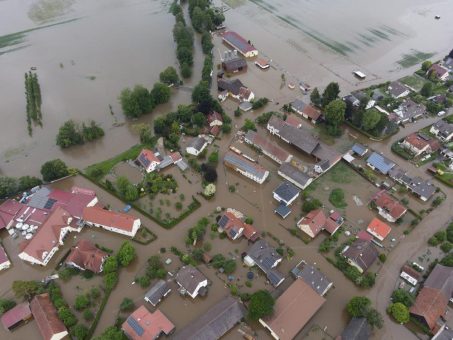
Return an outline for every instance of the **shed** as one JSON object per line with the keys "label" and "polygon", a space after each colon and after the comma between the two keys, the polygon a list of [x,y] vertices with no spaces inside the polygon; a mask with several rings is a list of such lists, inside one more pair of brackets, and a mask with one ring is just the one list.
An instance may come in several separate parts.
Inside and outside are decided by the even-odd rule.
{"label": "shed", "polygon": [[171,289],[167,282],[163,280],[159,280],[146,294],[144,300],[150,303],[154,306],[155,306],[165,297],[171,292]]}
{"label": "shed", "polygon": [[32,314],[30,308],[29,302],[24,302],[14,307],[2,315],[1,320],[2,324],[6,330],[11,331],[23,323],[26,322],[32,318]]}

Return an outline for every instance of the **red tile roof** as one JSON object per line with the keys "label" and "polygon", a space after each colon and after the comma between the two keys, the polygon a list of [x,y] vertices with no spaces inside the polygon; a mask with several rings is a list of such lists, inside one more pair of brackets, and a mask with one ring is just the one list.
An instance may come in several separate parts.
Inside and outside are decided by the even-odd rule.
{"label": "red tile roof", "polygon": [[377,207],[379,207],[383,209],[391,215],[395,220],[398,219],[406,213],[407,209],[401,204],[396,200],[394,199],[388,194],[383,190],[379,192],[373,197],[373,201],[376,203]]}
{"label": "red tile roof", "polygon": [[229,232],[230,230],[234,230],[237,234],[242,227],[243,229],[243,236],[250,240],[257,232],[257,230],[251,225],[244,222],[240,219],[235,216],[232,212],[228,211],[223,215],[228,218],[228,222],[226,224],[223,228],[225,232],[229,238],[232,238]]}
{"label": "red tile roof", "polygon": [[83,212],[83,218],[84,220],[92,223],[110,227],[126,231],[130,233],[133,229],[134,222],[137,218],[131,215],[124,213],[107,210],[101,208],[97,206],[92,207],[86,207]]}
{"label": "red tile roof", "polygon": [[221,114],[215,111],[214,111],[209,114],[208,115],[207,120],[209,124],[217,120],[221,122],[223,122],[223,118]]}
{"label": "red tile roof", "polygon": [[136,159],[140,160],[140,156],[144,156],[146,158],[151,162],[156,162],[160,163],[160,161],[158,157],[154,154],[154,152],[148,149],[143,149],[140,154],[138,158]]}
{"label": "red tile roof", "polygon": [[359,231],[357,235],[357,238],[361,240],[370,241],[373,239],[373,236],[365,231],[363,230],[361,231]]}
{"label": "red tile roof", "polygon": [[[122,329],[127,335],[129,339],[136,340],[142,339],[146,340],[155,339],[163,332],[167,335],[172,332],[175,327],[173,323],[158,309],[153,313],[149,312],[146,307],[142,305],[128,317],[128,318],[122,325]],[[143,332],[137,333],[135,329],[129,324],[138,324],[140,328]],[[134,328],[138,329],[137,327]]]}
{"label": "red tile roof", "polygon": [[209,132],[210,132],[210,134],[214,136],[218,136],[220,132],[220,127],[217,125],[216,125],[212,127]]}
{"label": "red tile roof", "polygon": [[416,315],[421,316],[426,322],[430,329],[435,329],[437,321],[439,317],[444,315],[448,304],[448,300],[443,294],[440,290],[428,287],[424,287],[419,293],[414,304],[410,309],[410,313]]}
{"label": "red tile roof", "polygon": [[326,220],[326,218],[324,213],[321,209],[317,209],[310,212],[304,217],[302,219],[299,224],[305,224],[309,226],[315,236],[322,231],[325,226]]}
{"label": "red tile roof", "polygon": [[388,236],[391,231],[391,227],[377,218],[373,218],[373,219],[369,224],[367,228],[367,231],[378,236],[383,240],[384,239]]}
{"label": "red tile roof", "polygon": [[2,315],[1,319],[2,325],[3,323],[4,328],[8,330],[20,322],[28,319],[32,316],[29,303],[28,302],[24,302],[14,307]]}
{"label": "red tile roof", "polygon": [[107,253],[102,251],[96,247],[93,243],[87,240],[81,239],[77,244],[71,251],[65,262],[68,263],[73,263],[80,267],[91,271],[95,273],[100,273],[105,259],[108,255]]}
{"label": "red tile roof", "polygon": [[285,121],[287,124],[295,127],[298,128],[302,125],[303,122],[302,119],[299,118],[294,115],[288,115],[286,120]]}
{"label": "red tile roof", "polygon": [[241,50],[242,53],[245,53],[257,50],[246,40],[241,36],[237,33],[232,31],[227,31],[223,33],[223,37],[227,42],[231,42],[236,48]]}
{"label": "red tile roof", "polygon": [[[78,218],[81,218],[84,208],[91,202],[92,202],[96,195],[93,191],[86,189],[79,188],[75,188],[76,192],[69,192],[57,189],[52,190],[48,197],[49,199],[53,199],[57,201],[53,206],[52,211],[58,207],[62,207],[72,215]],[[81,191],[86,191],[85,193]]]}
{"label": "red tile roof", "polygon": [[174,152],[169,155],[173,162],[175,163],[180,160],[182,159],[182,157],[180,153],[178,152]]}
{"label": "red tile roof", "polygon": [[432,138],[427,140],[427,139],[422,137],[417,133],[416,132],[409,135],[405,138],[405,142],[409,143],[411,145],[415,148],[419,150],[421,150],[428,146],[430,146],[432,150],[433,151],[437,151],[440,147],[440,143],[436,140]]}
{"label": "red tile roof", "polygon": [[321,115],[321,112],[312,106],[310,105],[305,105],[304,110],[303,108],[303,113],[307,115],[307,116],[313,120],[318,120]]}
{"label": "red tile roof", "polygon": [[58,317],[57,312],[50,299],[48,294],[46,293],[34,297],[30,304],[31,310],[40,332],[44,340],[50,340],[53,335],[65,332],[67,333],[67,330],[62,321]]}
{"label": "red tile roof", "polygon": [[24,205],[14,200],[10,199],[8,199],[0,205],[0,230],[4,228],[11,223],[11,222],[23,207]]}
{"label": "red tile roof", "polygon": [[9,259],[6,252],[0,243],[0,265],[6,262],[9,262]]}

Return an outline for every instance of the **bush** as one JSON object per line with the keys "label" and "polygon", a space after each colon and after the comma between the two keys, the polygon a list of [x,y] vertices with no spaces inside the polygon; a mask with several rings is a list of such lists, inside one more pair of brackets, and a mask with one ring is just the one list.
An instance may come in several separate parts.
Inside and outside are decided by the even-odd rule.
{"label": "bush", "polygon": [[129,312],[135,309],[135,305],[133,301],[129,298],[125,297],[127,298],[124,298],[120,305],[120,311],[123,312]]}
{"label": "bush", "polygon": [[254,110],[259,109],[265,106],[269,101],[269,99],[265,97],[258,99],[252,103],[252,109]]}
{"label": "bush", "polygon": [[118,269],[118,260],[116,256],[109,256],[104,263],[104,265],[103,269],[104,273],[109,273],[116,272]]}
{"label": "bush", "polygon": [[348,303],[346,307],[347,312],[348,312],[351,317],[362,317],[366,315],[368,309],[370,308],[371,304],[371,300],[366,297],[356,296],[351,299]]}
{"label": "bush", "polygon": [[58,159],[54,159],[43,164],[40,171],[44,181],[46,182],[50,182],[61,178],[69,175],[69,171],[66,165],[62,160]]}
{"label": "bush", "polygon": [[134,248],[130,242],[126,241],[121,246],[119,250],[117,255],[119,263],[124,267],[128,266],[133,260],[137,257],[135,248]]}
{"label": "bush", "polygon": [[234,260],[230,259],[230,260],[225,261],[224,265],[223,263],[224,273],[228,275],[228,274],[232,274],[236,269],[236,262]]}
{"label": "bush", "polygon": [[380,254],[379,255],[379,259],[383,264],[386,260],[386,254],[382,253]]}
{"label": "bush", "polygon": [[302,206],[302,211],[305,213],[307,213],[311,211],[319,208],[322,207],[322,202],[317,199],[313,199],[313,198],[309,200],[306,199],[304,202]]}
{"label": "bush", "polygon": [[406,307],[410,307],[413,305],[414,301],[414,296],[404,289],[397,289],[392,293],[391,298],[392,302],[395,303],[401,303],[405,305]]}
{"label": "bush", "polygon": [[12,300],[6,299],[0,299],[0,316],[2,315],[6,312],[12,308],[16,306],[16,302]]}
{"label": "bush", "polygon": [[444,242],[440,247],[443,252],[448,253],[452,250],[453,246],[453,244],[449,242]]}
{"label": "bush", "polygon": [[74,307],[77,311],[81,311],[87,308],[90,304],[90,300],[88,296],[84,294],[82,295],[78,295],[75,300]]}
{"label": "bush", "polygon": [[404,304],[398,302],[390,305],[388,311],[389,309],[389,314],[398,322],[401,324],[404,324],[408,322],[410,318],[409,310],[408,309]]}
{"label": "bush", "polygon": [[272,315],[275,302],[271,294],[266,290],[259,290],[251,295],[249,304],[248,313],[248,317],[252,320],[256,321],[266,316]]}
{"label": "bush", "polygon": [[94,315],[92,311],[88,309],[86,309],[83,313],[83,318],[87,321],[92,321],[94,319]]}
{"label": "bush", "polygon": [[112,289],[117,285],[119,278],[118,274],[117,272],[113,272],[111,273],[105,273],[104,276],[104,283],[107,290],[111,290]]}
{"label": "bush", "polygon": [[89,331],[87,327],[81,324],[76,324],[71,330],[71,335],[78,340],[83,340],[87,338],[89,333]]}
{"label": "bush", "polygon": [[78,320],[68,307],[64,306],[58,309],[58,316],[65,326],[69,328],[77,324]]}
{"label": "bush", "polygon": [[337,188],[332,190],[329,196],[329,200],[332,205],[337,208],[343,208],[347,206],[347,204],[344,200],[344,193],[342,189]]}

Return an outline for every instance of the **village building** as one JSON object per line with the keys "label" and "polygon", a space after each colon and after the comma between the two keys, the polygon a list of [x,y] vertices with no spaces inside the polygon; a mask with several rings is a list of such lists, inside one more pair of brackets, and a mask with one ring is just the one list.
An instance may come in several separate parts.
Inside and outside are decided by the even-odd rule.
{"label": "village building", "polygon": [[333,282],[323,273],[314,266],[309,264],[302,260],[291,270],[292,275],[297,279],[301,279],[302,280],[321,296],[324,296],[333,285]]}
{"label": "village building", "polygon": [[352,244],[345,247],[342,251],[342,255],[347,261],[350,265],[358,269],[359,273],[363,273],[367,271],[377,259],[379,254],[376,248],[371,241],[360,239],[356,239]]}
{"label": "village building", "polygon": [[210,127],[218,126],[222,126],[223,124],[223,118],[221,114],[215,111],[213,111],[207,115],[207,121]]}
{"label": "village building", "polygon": [[118,212],[104,209],[98,206],[84,208],[83,219],[86,225],[93,227],[97,227],[113,232],[128,236],[133,238],[136,234],[141,225],[140,219],[126,213]]}
{"label": "village building", "polygon": [[234,73],[243,72],[247,71],[247,61],[241,57],[237,55],[237,51],[236,50],[234,51],[227,51],[224,53],[224,57],[222,61],[222,68],[225,72],[230,73]]}
{"label": "village building", "polygon": [[145,295],[144,300],[150,303],[155,307],[159,302],[171,292],[171,289],[168,283],[164,280],[158,280],[153,286]]}
{"label": "village building", "polygon": [[352,146],[352,149],[351,149],[353,153],[354,154],[360,157],[361,157],[365,156],[368,151],[368,148],[362,144],[356,143]]}
{"label": "village building", "polygon": [[441,319],[445,315],[449,301],[452,297],[453,289],[453,268],[444,266],[437,263],[436,265],[423,284],[423,288],[419,292],[415,301],[410,310],[411,317],[415,318],[419,322],[428,328],[434,333],[442,326],[443,322]]}
{"label": "village building", "polygon": [[108,255],[107,253],[103,251],[96,247],[93,243],[88,240],[82,239],[72,249],[65,261],[66,266],[74,267],[78,269],[83,271],[88,270],[94,273],[101,273],[103,270],[103,265]]}
{"label": "village building", "polygon": [[376,238],[380,241],[382,241],[389,235],[391,231],[391,227],[377,218],[373,218],[371,222],[369,224],[367,228],[367,232],[374,236]]}
{"label": "village building", "polygon": [[402,147],[406,149],[416,157],[424,153],[429,154],[436,151],[440,149],[440,145],[438,141],[427,136],[421,133],[416,132],[409,135],[405,138],[401,144]]}
{"label": "village building", "polygon": [[207,293],[207,289],[208,281],[206,277],[196,268],[190,265],[188,265],[181,268],[176,275],[175,279],[180,288],[180,292],[184,294],[188,294],[194,300],[198,295],[203,296]]}
{"label": "village building", "polygon": [[329,234],[333,235],[343,223],[344,221],[343,217],[337,212],[333,211],[332,210],[327,218],[325,214],[322,209],[316,209],[311,211],[305,216],[300,219],[297,223],[297,227],[306,234],[312,238],[315,238],[321,231],[326,230]]}
{"label": "village building", "polygon": [[449,75],[449,69],[439,64],[435,63],[436,64],[432,64],[432,65],[426,73],[427,76],[431,76],[431,74],[435,74],[436,78],[442,81],[448,80],[447,79]]}
{"label": "village building", "polygon": [[396,164],[381,154],[376,152],[374,152],[368,157],[367,161],[367,165],[374,170],[378,171],[382,174],[387,175],[391,169],[395,167],[397,165]]}
{"label": "village building", "polygon": [[439,120],[439,121],[433,124],[430,128],[430,133],[432,133],[433,134],[443,142],[449,142],[453,137],[453,124],[451,124],[443,120]]}
{"label": "village building", "polygon": [[29,321],[32,317],[32,315],[29,302],[24,302],[17,305],[12,308],[4,313],[1,317],[1,322],[4,328],[9,331],[12,331],[21,325]]}
{"label": "village building", "polygon": [[195,340],[206,339],[214,340],[219,339],[223,336],[239,323],[245,317],[246,313],[245,309],[241,302],[231,296],[227,296],[218,302],[198,318],[192,321],[186,326],[176,333],[173,338],[175,340]]}
{"label": "village building", "polygon": [[315,291],[303,280],[295,280],[275,302],[273,316],[263,318],[258,320],[265,328],[269,330],[273,338],[279,340],[289,340],[294,339],[297,335],[322,306],[326,300]]}
{"label": "village building", "polygon": [[366,318],[364,317],[353,317],[348,324],[341,334],[336,340],[367,340],[371,338],[371,328]]}
{"label": "village building", "polygon": [[361,101],[352,94],[348,94],[350,95],[347,95],[342,98],[344,102],[348,105],[352,107],[359,107]]}
{"label": "village building", "polygon": [[299,195],[300,194],[300,190],[294,185],[289,182],[285,181],[284,181],[273,191],[273,195],[274,199],[283,204],[286,206],[290,206]]}
{"label": "village building", "polygon": [[247,239],[252,242],[256,241],[259,236],[257,231],[251,224],[245,223],[242,219],[235,215],[233,211],[227,210],[220,218],[217,223],[219,232],[224,232],[230,240],[236,240],[243,236]]}
{"label": "village building", "polygon": [[270,66],[269,61],[265,59],[261,58],[257,58],[254,63],[256,66],[263,70],[268,69]]}
{"label": "village building", "polygon": [[239,109],[244,112],[248,112],[248,111],[252,110],[253,106],[250,102],[241,102],[239,105]]}
{"label": "village building", "polygon": [[288,115],[285,122],[287,124],[296,128],[301,128],[303,123],[302,119],[301,119],[295,115],[291,114],[289,115]]}
{"label": "village building", "polygon": [[49,297],[48,293],[43,293],[45,294],[36,295],[32,300],[30,304],[30,308],[39,330],[43,339],[44,340],[59,340],[65,338],[69,334],[66,328],[61,320],[59,319],[57,311]]}
{"label": "village building", "polygon": [[436,191],[436,187],[428,180],[424,180],[419,177],[412,177],[407,174],[407,172],[400,168],[393,168],[389,173],[389,177],[398,183],[406,187],[410,192],[423,201],[427,201],[434,195]]}
{"label": "village building", "polygon": [[236,153],[229,151],[225,154],[224,161],[224,165],[238,172],[244,176],[260,184],[261,184],[266,180],[269,175],[269,171],[265,169],[261,166],[257,164],[252,162],[244,157],[236,154]]}
{"label": "village building", "polygon": [[322,116],[321,112],[312,106],[302,101],[302,100],[297,99],[291,103],[291,108],[296,112],[302,116],[304,118],[315,124],[319,122]]}
{"label": "village building", "polygon": [[313,180],[313,178],[309,176],[290,164],[291,163],[283,163],[278,170],[278,174],[285,179],[296,186],[303,190],[311,184]]}
{"label": "village building", "polygon": [[186,148],[186,152],[191,155],[196,156],[197,156],[207,147],[208,143],[205,138],[199,136],[193,139],[192,140]]}
{"label": "village building", "polygon": [[388,194],[385,190],[381,190],[375,194],[372,198],[372,202],[375,204],[380,216],[384,217],[388,221],[394,223],[399,219],[402,218],[407,211],[407,208],[400,203],[395,199]]}
{"label": "village building", "polygon": [[426,106],[420,103],[416,103],[411,99],[405,99],[398,108],[393,111],[397,118],[397,122],[404,123],[409,121],[413,121],[423,116],[427,113]]}
{"label": "village building", "polygon": [[156,154],[152,151],[147,149],[143,149],[140,153],[136,160],[137,163],[148,173],[150,173],[156,170],[161,162],[161,161]]}
{"label": "village building", "polygon": [[405,97],[410,94],[410,92],[409,88],[400,82],[398,81],[395,81],[391,82],[388,88],[388,90],[391,96],[396,99]]}
{"label": "village building", "polygon": [[0,271],[7,269],[11,267],[11,263],[6,252],[1,243],[0,244]]}
{"label": "village building", "polygon": [[291,161],[290,160],[294,157],[286,151],[275,144],[270,140],[264,137],[253,130],[249,130],[244,137],[244,141],[249,144],[252,145],[258,149],[264,154],[279,164]]}
{"label": "village building", "polygon": [[249,247],[244,258],[244,264],[250,267],[257,266],[265,273],[267,278],[271,284],[275,287],[277,287],[284,281],[285,277],[280,272],[275,269],[278,264],[282,261],[282,257],[278,254],[274,248],[269,245],[265,240],[259,240]]}
{"label": "village building", "polygon": [[405,264],[401,269],[400,277],[404,279],[405,281],[410,283],[411,285],[416,286],[422,277],[422,274],[416,270],[411,266]]}
{"label": "village building", "polygon": [[321,174],[327,171],[331,167],[330,163],[331,162],[327,159],[319,161],[314,167],[314,171],[318,174]]}
{"label": "village building", "polygon": [[223,101],[229,96],[241,102],[248,102],[252,101],[255,97],[254,93],[248,88],[238,79],[230,80],[232,79],[218,79],[217,83],[218,87],[220,101]]}
{"label": "village building", "polygon": [[122,331],[124,332],[128,339],[135,340],[146,340],[157,339],[163,334],[167,335],[171,334],[175,327],[173,323],[157,308],[153,313],[149,312],[147,308],[142,305],[131,314],[121,326]]}
{"label": "village building", "polygon": [[227,31],[222,34],[222,40],[245,57],[250,58],[254,57],[258,55],[258,50],[253,46],[245,39],[237,33],[232,31]]}

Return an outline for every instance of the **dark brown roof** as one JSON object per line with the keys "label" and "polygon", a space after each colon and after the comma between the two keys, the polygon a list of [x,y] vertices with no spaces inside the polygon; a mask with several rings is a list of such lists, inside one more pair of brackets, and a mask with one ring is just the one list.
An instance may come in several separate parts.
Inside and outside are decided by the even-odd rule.
{"label": "dark brown roof", "polygon": [[418,295],[414,304],[410,309],[411,314],[419,316],[423,318],[428,326],[432,329],[436,328],[436,323],[440,316],[444,315],[447,307],[448,301],[446,298],[439,290],[427,287],[424,287]]}
{"label": "dark brown roof", "polygon": [[359,318],[353,317],[350,321],[347,326],[343,331],[340,337],[341,340],[369,340],[371,333],[371,329],[365,317]]}
{"label": "dark brown roof", "polygon": [[343,251],[343,256],[351,260],[355,263],[365,271],[374,263],[378,256],[378,252],[372,242],[360,239],[356,239],[351,245],[347,247],[347,249]]}
{"label": "dark brown roof", "polygon": [[31,310],[35,320],[37,324],[41,334],[44,340],[50,340],[53,335],[66,332],[67,335],[67,330],[62,321],[58,317],[57,312],[49,297],[50,296],[46,293],[34,297],[30,304]]}
{"label": "dark brown roof", "polygon": [[191,294],[193,294],[199,283],[200,283],[207,279],[198,269],[190,265],[188,265],[181,268],[176,275],[176,281],[185,289]]}
{"label": "dark brown roof", "polygon": [[102,270],[102,266],[106,257],[109,255],[99,249],[92,243],[88,240],[83,240],[83,239],[78,242],[76,246],[72,248],[71,252],[67,258],[65,262],[68,264],[74,263],[76,265],[81,268],[89,270],[95,273],[100,273]]}

